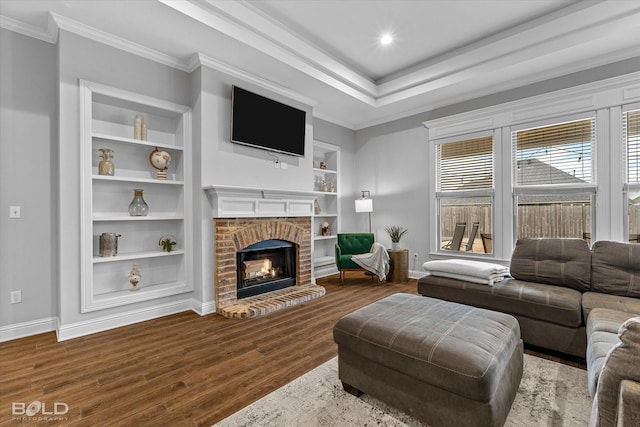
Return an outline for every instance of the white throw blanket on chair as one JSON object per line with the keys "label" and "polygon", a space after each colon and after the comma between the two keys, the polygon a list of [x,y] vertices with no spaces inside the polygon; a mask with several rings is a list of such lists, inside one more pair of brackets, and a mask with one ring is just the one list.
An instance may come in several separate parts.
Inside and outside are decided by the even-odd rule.
{"label": "white throw blanket on chair", "polygon": [[381,243],[374,242],[369,253],[352,255],[351,259],[357,264],[363,268],[378,276],[381,281],[385,279],[387,274],[389,271],[389,256],[385,247]]}

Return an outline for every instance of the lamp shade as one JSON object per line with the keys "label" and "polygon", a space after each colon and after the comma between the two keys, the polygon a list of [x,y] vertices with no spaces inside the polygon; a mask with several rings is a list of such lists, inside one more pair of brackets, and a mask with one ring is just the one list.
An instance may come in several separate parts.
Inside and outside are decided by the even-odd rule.
{"label": "lamp shade", "polygon": [[355,200],[355,211],[358,212],[372,212],[373,210],[373,203],[372,199],[368,199],[364,198],[363,199],[359,199]]}

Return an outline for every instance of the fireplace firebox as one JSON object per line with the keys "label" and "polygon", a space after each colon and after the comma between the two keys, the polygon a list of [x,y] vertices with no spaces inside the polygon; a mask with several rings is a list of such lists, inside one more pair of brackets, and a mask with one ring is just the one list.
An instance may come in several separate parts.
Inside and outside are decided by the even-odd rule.
{"label": "fireplace firebox", "polygon": [[249,246],[236,253],[237,279],[237,298],[240,299],[296,285],[296,248],[293,243],[282,240],[271,239],[262,241]]}

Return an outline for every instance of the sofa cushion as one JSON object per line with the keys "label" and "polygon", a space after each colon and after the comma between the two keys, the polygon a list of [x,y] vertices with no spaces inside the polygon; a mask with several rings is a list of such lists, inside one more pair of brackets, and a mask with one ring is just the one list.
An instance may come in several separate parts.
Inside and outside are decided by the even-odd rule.
{"label": "sofa cushion", "polygon": [[589,391],[592,397],[595,395],[598,380],[602,369],[604,365],[607,354],[614,346],[620,342],[618,335],[620,325],[630,318],[634,317],[633,314],[602,308],[595,308],[591,312],[587,320],[587,335],[588,339],[586,359],[588,370],[588,383]]}
{"label": "sofa cushion", "polygon": [[582,307],[584,319],[587,319],[591,311],[596,308],[605,308],[634,314],[640,316],[640,299],[620,296],[595,292],[585,292],[582,296]]}
{"label": "sofa cushion", "polygon": [[511,259],[510,272],[513,277],[520,280],[567,287],[583,292],[590,290],[591,276],[591,253],[586,240],[578,239],[539,238],[535,239],[518,239]]}
{"label": "sofa cushion", "polygon": [[[626,379],[636,382],[640,382],[640,343],[640,316],[625,320],[620,327],[618,333],[619,342],[610,348],[599,376],[596,392],[594,399],[592,425],[605,426],[623,425],[618,423],[619,392],[622,380]],[[600,310],[593,310],[592,315]]]}
{"label": "sofa cushion", "polygon": [[420,279],[418,283],[418,291],[423,295],[470,305],[511,314],[576,328],[582,326],[581,293],[573,289],[531,282],[526,282],[515,279],[507,279],[490,286],[430,275]]}
{"label": "sofa cushion", "polygon": [[636,244],[607,241],[598,241],[594,243],[592,250],[592,290],[608,294],[640,298],[640,244]]}

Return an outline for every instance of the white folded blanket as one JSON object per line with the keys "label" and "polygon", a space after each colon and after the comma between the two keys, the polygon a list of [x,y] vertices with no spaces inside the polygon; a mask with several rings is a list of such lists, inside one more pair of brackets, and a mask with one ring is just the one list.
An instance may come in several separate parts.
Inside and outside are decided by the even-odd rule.
{"label": "white folded blanket", "polygon": [[380,280],[384,280],[389,270],[389,256],[385,247],[381,243],[374,242],[369,253],[360,254],[356,255],[352,255],[351,259],[355,263],[378,276]]}
{"label": "white folded blanket", "polygon": [[445,277],[461,280],[469,281],[475,283],[492,285],[502,280],[509,275],[509,268],[502,265],[469,260],[449,259],[451,260],[436,260],[423,263],[423,269],[434,276]]}

